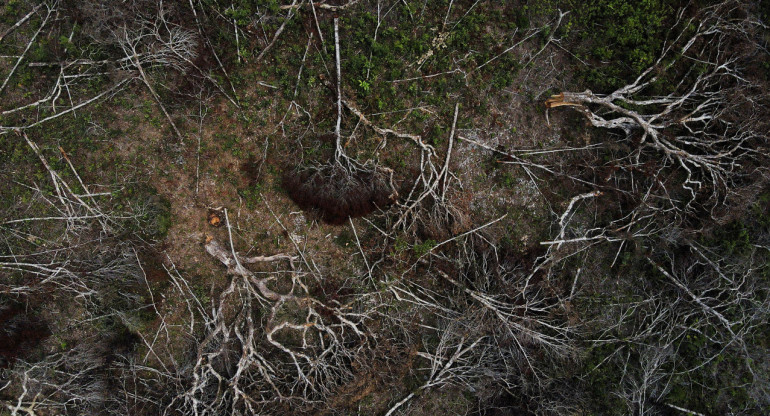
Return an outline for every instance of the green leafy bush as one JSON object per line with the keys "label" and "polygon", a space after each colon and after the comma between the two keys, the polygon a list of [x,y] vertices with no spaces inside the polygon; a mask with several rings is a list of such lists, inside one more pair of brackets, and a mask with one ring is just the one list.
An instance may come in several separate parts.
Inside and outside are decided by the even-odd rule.
{"label": "green leafy bush", "polygon": [[583,45],[576,52],[587,60],[590,66],[583,69],[580,74],[586,84],[595,90],[609,90],[619,87],[629,79],[636,76],[653,63],[661,50],[670,18],[675,15],[678,6],[677,1],[672,2],[660,0],[594,0],[586,2],[569,0],[565,5],[567,9],[572,10],[572,20],[569,26],[575,28]]}

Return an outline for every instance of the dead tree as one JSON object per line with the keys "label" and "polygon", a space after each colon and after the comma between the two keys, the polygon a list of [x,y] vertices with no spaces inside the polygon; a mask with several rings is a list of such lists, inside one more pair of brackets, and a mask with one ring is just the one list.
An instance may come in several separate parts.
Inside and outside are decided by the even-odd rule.
{"label": "dead tree", "polygon": [[[716,219],[728,211],[739,190],[754,178],[763,174],[768,142],[767,113],[767,96],[761,81],[749,71],[753,60],[768,53],[757,40],[763,24],[738,2],[726,1],[689,15],[686,9],[681,10],[657,60],[630,83],[608,94],[586,92],[563,92],[546,100],[546,115],[555,108],[563,107],[580,112],[592,126],[611,132],[610,139],[621,144],[610,143],[606,146],[621,149],[610,154],[600,176],[572,178],[590,191],[573,197],[558,218],[553,237],[540,243],[548,248],[530,276],[543,272],[550,276],[552,266],[602,243],[613,243],[617,248],[612,265],[629,245],[661,238],[673,227],[688,222],[703,223],[706,218]],[[617,204],[619,215],[596,222],[596,212],[605,204]]]}
{"label": "dead tree", "polygon": [[[760,329],[768,311],[767,288],[763,286],[756,266],[765,261],[766,253],[754,252],[742,260],[727,259],[718,249],[705,247],[695,242],[684,240],[675,243],[684,245],[677,256],[671,247],[665,247],[647,259],[650,272],[662,277],[660,284],[641,283],[627,301],[619,301],[607,309],[593,312],[602,317],[596,321],[600,328],[594,341],[595,345],[617,345],[617,352],[609,355],[601,366],[617,369],[617,390],[613,393],[624,400],[630,412],[641,414],[660,414],[661,407],[681,407],[682,403],[672,402],[667,395],[675,385],[671,381],[676,377],[695,377],[725,358],[729,358],[734,379],[746,380],[749,389],[757,392],[757,402],[751,406],[767,406],[767,377],[756,359],[761,353],[752,340]],[[720,398],[714,402],[728,406],[730,398],[720,396],[720,384],[708,383],[703,388]],[[697,339],[701,347],[693,352],[692,341]]]}
{"label": "dead tree", "polygon": [[126,56],[124,68],[135,68],[140,78],[162,111],[176,135],[180,140],[184,137],[161,100],[144,68],[148,65],[155,65],[174,69],[181,72],[185,72],[188,66],[196,56],[197,40],[193,32],[172,24],[167,21],[165,10],[161,7],[157,16],[153,22],[140,21],[139,26],[129,31],[125,26],[114,35]]}
{"label": "dead tree", "polygon": [[[351,109],[343,97],[338,18],[334,18],[336,83],[334,89],[337,114],[334,132],[335,150],[333,159],[325,163],[319,163],[296,167],[284,176],[283,185],[288,191],[292,200],[304,209],[317,210],[324,221],[337,225],[347,222],[348,218],[366,215],[378,209],[382,209],[395,202],[398,195],[393,184],[393,170],[380,166],[375,160],[359,161],[347,155],[342,138],[343,103]],[[359,119],[364,116],[358,112]]]}
{"label": "dead tree", "polygon": [[[144,307],[143,270],[133,245],[116,237],[125,231],[127,222],[145,225],[143,218],[154,213],[152,209],[139,203],[134,211],[117,207],[110,188],[87,183],[63,148],[41,146],[24,130],[16,138],[28,148],[29,155],[39,160],[40,179],[2,176],[4,180],[13,181],[31,191],[28,199],[17,198],[13,206],[3,207],[4,218],[0,224],[0,237],[3,247],[0,257],[0,301],[26,304],[41,315],[49,331],[38,347],[30,340],[29,349],[2,372],[0,384],[0,405],[5,413],[16,414],[68,413],[76,410],[104,414],[128,414],[126,396],[112,384],[124,371],[131,372],[127,365],[113,366],[131,354],[133,342],[113,328],[131,326],[136,319],[135,311]],[[31,335],[36,328],[33,321],[20,331]],[[58,314],[73,315],[68,320],[49,319]],[[54,158],[69,172],[57,170]],[[53,337],[60,339],[51,350]],[[147,395],[148,400],[156,400],[152,394]],[[48,353],[40,358],[41,349]],[[15,329],[6,327],[2,331]]]}
{"label": "dead tree", "polygon": [[[262,412],[288,404],[312,408],[329,396],[336,386],[352,378],[351,366],[367,354],[370,332],[365,328],[370,312],[355,303],[324,302],[312,296],[305,281],[308,273],[301,270],[299,257],[286,254],[250,257],[239,254],[235,249],[228,216],[224,211],[229,241],[225,247],[210,236],[205,246],[207,253],[227,267],[230,282],[213,305],[201,307],[204,338],[198,343],[186,390],[173,400],[168,409],[182,409],[191,414],[219,414],[232,411]],[[273,271],[252,271],[245,266],[258,264],[277,265]]]}
{"label": "dead tree", "polygon": [[[487,245],[481,231],[475,231],[427,253],[413,267],[421,274],[442,282],[439,286],[429,285],[421,279],[403,278],[389,283],[388,289],[400,311],[384,317],[403,333],[390,335],[397,338],[413,339],[430,332],[439,345],[426,345],[416,354],[428,362],[423,379],[427,381],[415,391],[394,402],[388,414],[394,414],[418,394],[426,390],[452,385],[473,391],[481,402],[492,400],[501,389],[531,397],[538,397],[544,407],[571,406],[570,400],[560,402],[552,389],[559,377],[557,369],[574,359],[577,328],[570,324],[567,312],[556,296],[546,294],[553,289],[546,284],[530,282],[523,270],[499,257],[497,247]],[[423,322],[416,334],[411,334],[409,322]]]}
{"label": "dead tree", "polygon": [[[95,296],[100,295],[99,287],[104,287],[114,276],[124,274],[119,281],[130,281],[129,276],[135,276],[138,271],[132,259],[125,259],[127,248],[118,244],[98,244],[109,240],[124,227],[125,221],[142,221],[147,206],[139,205],[136,212],[121,212],[114,209],[103,197],[112,195],[105,188],[94,189],[84,182],[62,148],[57,149],[75,179],[65,181],[62,174],[53,168],[43,150],[23,131],[18,138],[25,140],[31,152],[37,156],[50,181],[48,185],[37,183],[22,184],[33,191],[33,197],[27,204],[26,209],[38,215],[14,215],[4,221],[0,225],[6,244],[12,247],[9,254],[0,255],[0,270],[21,275],[22,280],[12,284],[4,279],[0,283],[0,294],[13,295],[24,295],[39,291],[45,287],[55,287],[61,293],[68,293],[76,300],[81,300],[87,303]],[[50,196],[44,191],[45,187],[53,190]],[[92,250],[84,257],[85,246]]]}
{"label": "dead tree", "polygon": [[617,162],[631,170],[651,161],[658,165],[681,169],[685,176],[679,185],[689,194],[678,208],[693,212],[695,203],[712,206],[730,193],[737,177],[750,173],[753,159],[760,155],[767,142],[766,126],[762,119],[767,114],[761,87],[745,73],[748,60],[766,53],[755,45],[755,34],[762,24],[745,12],[737,2],[727,1],[700,11],[696,17],[686,17],[684,8],[680,11],[670,37],[655,63],[645,70],[632,82],[606,95],[592,92],[563,92],[546,100],[546,109],[564,106],[580,111],[593,126],[604,129],[621,131],[633,144],[632,152]]}

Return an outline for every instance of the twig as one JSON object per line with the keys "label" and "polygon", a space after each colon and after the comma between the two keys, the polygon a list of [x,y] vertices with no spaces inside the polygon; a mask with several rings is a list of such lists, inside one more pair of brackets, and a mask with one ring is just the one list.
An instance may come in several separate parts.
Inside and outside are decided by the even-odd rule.
{"label": "twig", "polygon": [[[237,22],[235,18],[233,17],[232,22],[233,20],[234,33],[235,31],[236,48],[238,63],[242,63],[242,58],[240,49],[239,38]],[[231,3],[231,9],[235,12],[234,4]]]}
{"label": "twig", "polygon": [[324,46],[324,51],[326,51],[325,43],[318,19],[315,7],[314,2],[310,1],[311,8],[314,19],[316,26],[316,28],[319,34],[319,38],[321,41],[323,48]]}
{"label": "twig", "polygon": [[414,142],[422,149],[426,151],[431,155],[435,154],[435,149],[430,145],[423,142],[421,136],[403,133],[400,133],[391,129],[381,128],[375,125],[369,120],[368,120],[364,114],[349,102],[346,100],[342,100],[343,104],[361,120],[364,124],[383,136],[392,135],[401,138],[408,139]]}
{"label": "twig", "polygon": [[451,131],[448,146],[447,153],[444,165],[440,174],[438,178],[443,178],[442,200],[444,200],[447,188],[448,188],[448,176],[449,166],[453,145],[459,109],[459,103],[456,103]]}
{"label": "twig", "polygon": [[240,109],[240,105],[238,103],[238,98],[233,84],[215,49],[208,39],[205,35],[198,17],[197,11],[192,1],[193,0],[189,0],[189,4],[196,22],[199,34],[204,40],[208,46],[216,60],[220,69],[230,85],[233,93],[233,97],[230,97],[213,77],[203,71],[198,70],[224,94],[236,107]]}

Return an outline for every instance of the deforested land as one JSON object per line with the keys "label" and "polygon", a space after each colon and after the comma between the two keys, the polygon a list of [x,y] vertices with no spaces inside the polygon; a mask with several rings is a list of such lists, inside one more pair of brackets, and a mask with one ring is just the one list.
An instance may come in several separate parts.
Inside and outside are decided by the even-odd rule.
{"label": "deforested land", "polygon": [[0,415],[27,415],[414,415],[768,415],[770,396],[770,3],[758,0],[5,0],[0,6]]}

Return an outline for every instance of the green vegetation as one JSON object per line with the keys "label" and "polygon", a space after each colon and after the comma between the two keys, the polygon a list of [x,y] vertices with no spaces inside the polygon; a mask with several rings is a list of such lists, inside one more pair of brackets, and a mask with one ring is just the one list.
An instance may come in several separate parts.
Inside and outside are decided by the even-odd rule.
{"label": "green vegetation", "polygon": [[676,10],[685,5],[674,2],[655,0],[633,1],[629,0],[597,0],[586,2],[565,2],[565,6],[574,13],[569,24],[565,27],[564,31],[574,31],[582,43],[577,52],[578,57],[588,60],[589,66],[582,68],[579,75],[587,85],[599,91],[606,92],[621,86],[653,64],[660,53],[676,15]]}

